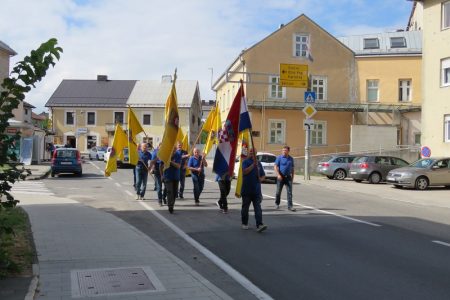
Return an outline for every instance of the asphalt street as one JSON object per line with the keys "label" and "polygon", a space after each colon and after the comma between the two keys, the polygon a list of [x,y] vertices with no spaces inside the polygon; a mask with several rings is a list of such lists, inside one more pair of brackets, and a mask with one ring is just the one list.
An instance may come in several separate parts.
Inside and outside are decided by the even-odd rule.
{"label": "asphalt street", "polygon": [[[84,174],[82,178],[65,175],[45,180],[45,184],[52,192],[109,212],[131,224],[149,236],[235,299],[252,299],[251,286],[238,280],[227,270],[227,266],[236,271],[255,286],[275,299],[448,299],[450,294],[450,208],[433,205],[410,203],[407,198],[414,198],[414,191],[396,191],[392,193],[386,185],[361,185],[356,190],[349,187],[354,182],[343,182],[343,190],[338,187],[339,182],[334,182],[332,187],[320,184],[295,184],[293,194],[298,212],[289,212],[284,201],[281,210],[275,210],[274,199],[276,185],[272,183],[263,183],[263,218],[269,229],[259,235],[255,230],[253,214],[250,218],[250,230],[241,230],[240,225],[240,199],[229,196],[230,210],[228,214],[221,214],[215,204],[219,196],[219,191],[209,168],[204,191],[200,198],[201,206],[194,206],[191,178],[186,178],[185,200],[177,199],[174,215],[169,214],[166,207],[159,208],[153,188],[153,180],[149,178],[145,201],[134,201],[132,169],[120,169],[109,178],[105,178],[101,173],[104,168],[104,162],[86,162],[83,167]],[[220,260],[214,264],[215,257]]]}

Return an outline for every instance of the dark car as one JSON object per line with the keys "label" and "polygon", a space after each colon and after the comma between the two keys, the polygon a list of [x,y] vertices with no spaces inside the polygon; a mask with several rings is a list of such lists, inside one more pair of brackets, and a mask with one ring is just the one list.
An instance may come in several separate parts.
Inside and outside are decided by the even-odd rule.
{"label": "dark car", "polygon": [[348,176],[350,167],[352,162],[355,157],[354,155],[330,155],[332,156],[327,156],[322,159],[317,165],[316,172],[326,176],[330,179],[334,179],[343,180]]}
{"label": "dark car", "polygon": [[72,148],[57,148],[53,153],[51,169],[51,176],[53,177],[58,174],[63,173],[72,173],[78,176],[82,176],[82,163],[81,156],[79,150]]}
{"label": "dark car", "polygon": [[397,157],[378,155],[368,155],[366,156],[360,156],[355,158],[352,163],[349,172],[351,177],[355,182],[360,182],[367,179],[370,183],[374,183],[376,184],[386,180],[387,175],[392,169],[404,167],[409,165],[409,163],[402,159]]}

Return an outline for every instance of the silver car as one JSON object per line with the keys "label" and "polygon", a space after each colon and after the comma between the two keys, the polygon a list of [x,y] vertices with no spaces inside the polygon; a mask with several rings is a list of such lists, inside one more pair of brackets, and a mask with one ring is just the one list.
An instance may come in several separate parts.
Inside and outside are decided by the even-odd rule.
{"label": "silver car", "polygon": [[396,169],[389,172],[387,178],[387,182],[392,184],[398,188],[405,187],[414,188],[418,190],[424,190],[428,188],[428,186],[443,186],[450,187],[450,158],[446,157],[447,158],[427,158],[421,159],[413,163],[409,166]]}
{"label": "silver car", "polygon": [[347,155],[330,155],[332,156],[327,156],[322,159],[318,164],[316,168],[316,172],[326,176],[330,179],[334,179],[341,180],[345,179],[348,175],[351,164],[355,156]]}
{"label": "silver car", "polygon": [[378,155],[368,155],[364,156],[356,157],[353,161],[350,168],[349,173],[351,178],[356,182],[360,182],[367,179],[370,183],[376,184],[386,180],[388,172],[394,169],[410,165],[409,163],[402,159],[397,157]]}

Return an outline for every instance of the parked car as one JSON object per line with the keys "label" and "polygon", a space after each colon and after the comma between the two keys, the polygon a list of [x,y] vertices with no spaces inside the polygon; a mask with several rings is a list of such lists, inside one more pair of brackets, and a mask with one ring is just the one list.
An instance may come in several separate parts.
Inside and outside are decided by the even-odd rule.
{"label": "parked car", "polygon": [[348,175],[351,164],[355,157],[354,155],[330,155],[332,156],[327,156],[322,159],[317,165],[316,172],[326,176],[330,179],[334,179],[341,180],[345,179]]}
{"label": "parked car", "polygon": [[112,147],[107,147],[106,151],[105,151],[103,159],[105,163],[108,161],[110,154],[110,153],[112,149]]}
{"label": "parked car", "polygon": [[414,188],[418,190],[424,190],[431,186],[443,186],[450,187],[450,157],[444,158],[425,158],[417,161],[406,167],[398,168],[390,171],[387,176],[387,182],[392,184],[398,188],[405,187]]}
{"label": "parked car", "polygon": [[[275,180],[277,177],[275,170],[274,171],[275,161],[277,156],[271,153],[261,152],[257,152],[256,156],[257,160],[261,162],[261,164],[263,167],[266,175],[266,179],[271,179]],[[234,177],[237,178],[239,170],[239,156],[236,160],[234,168]]]}
{"label": "parked car", "polygon": [[367,180],[371,183],[376,184],[386,180],[387,175],[390,170],[397,168],[403,167],[409,165],[409,163],[402,159],[397,157],[378,155],[368,155],[366,156],[360,156],[355,158],[352,163],[349,172],[351,177],[354,181],[359,182]]}
{"label": "parked car", "polygon": [[104,154],[106,153],[107,147],[91,147],[93,148],[89,149],[89,158],[90,160],[95,159],[100,160],[104,160]]}
{"label": "parked car", "polygon": [[[124,160],[117,159],[117,165],[119,166],[128,165],[129,163],[129,159],[128,148],[124,148],[123,150],[124,156]],[[109,159],[111,153],[112,147],[107,147],[106,151],[104,155],[104,162],[107,162]]]}
{"label": "parked car", "polygon": [[73,173],[78,176],[82,176],[82,164],[81,155],[78,149],[72,148],[57,148],[53,153],[51,168],[51,176],[53,177],[58,174],[65,173]]}

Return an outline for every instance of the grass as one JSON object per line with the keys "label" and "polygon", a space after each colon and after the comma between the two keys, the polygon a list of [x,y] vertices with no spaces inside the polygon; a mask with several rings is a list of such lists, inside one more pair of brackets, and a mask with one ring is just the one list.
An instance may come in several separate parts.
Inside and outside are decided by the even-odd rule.
{"label": "grass", "polygon": [[[32,275],[32,265],[35,252],[33,245],[30,224],[26,212],[18,206],[13,208],[0,208],[0,277],[8,277],[27,276]],[[12,232],[3,229],[8,227],[12,229]]]}

